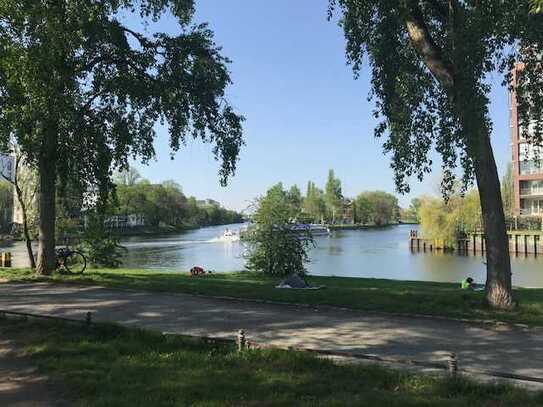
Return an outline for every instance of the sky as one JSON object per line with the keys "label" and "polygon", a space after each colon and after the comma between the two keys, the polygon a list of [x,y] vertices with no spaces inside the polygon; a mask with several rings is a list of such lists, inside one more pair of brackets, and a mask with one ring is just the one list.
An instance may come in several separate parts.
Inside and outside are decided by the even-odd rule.
{"label": "sky", "polygon": [[[192,140],[171,159],[166,128],[157,128],[156,159],[147,165],[134,164],[142,175],[153,182],[173,180],[179,183],[187,195],[218,200],[227,208],[242,210],[275,183],[282,182],[287,187],[296,183],[304,193],[308,179],[324,187],[329,169],[334,169],[337,177],[341,179],[344,195],[350,198],[365,190],[383,190],[395,194],[390,159],[382,151],[382,140],[374,139],[373,132],[376,122],[372,115],[374,104],[367,101],[370,86],[367,68],[356,81],[350,68],[346,63],[344,35],[336,23],[327,21],[327,0],[196,0],[196,22],[207,22],[215,34],[216,43],[223,48],[222,54],[233,60],[229,67],[233,83],[228,89],[226,97],[238,112],[245,116],[244,137],[246,144],[242,150],[236,174],[225,188],[219,185],[218,164],[213,157],[211,146]],[[503,174],[510,159],[509,112],[507,89],[501,87],[502,78],[498,75],[489,79],[493,83],[491,113],[494,126],[492,141],[500,174]],[[411,198],[424,194],[435,194],[441,171],[437,163],[434,172],[421,183],[417,180],[412,181],[410,195],[398,195],[401,206],[408,206]],[[174,18],[163,17],[156,28],[168,32],[177,31]]]}

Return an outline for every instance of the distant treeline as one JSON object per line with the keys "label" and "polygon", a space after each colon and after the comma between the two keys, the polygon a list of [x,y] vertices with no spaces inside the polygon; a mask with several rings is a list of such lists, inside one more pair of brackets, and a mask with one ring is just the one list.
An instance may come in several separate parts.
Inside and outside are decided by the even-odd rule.
{"label": "distant treeline", "polygon": [[334,170],[329,170],[328,179],[324,189],[319,189],[313,181],[308,181],[306,193],[304,196],[296,185],[285,191],[281,183],[273,187],[282,191],[290,202],[293,216],[303,222],[324,222],[330,224],[361,224],[384,225],[398,223],[400,216],[400,210],[397,199],[394,195],[381,191],[369,191],[360,193],[356,198],[348,198],[343,195],[341,179],[335,177]]}
{"label": "distant treeline", "polygon": [[229,224],[243,222],[242,214],[223,208],[216,202],[208,200],[200,201],[193,197],[187,197],[183,192],[181,187],[173,181],[167,181],[157,184],[152,184],[147,180],[140,177],[136,170],[131,168],[127,171],[116,175],[114,179],[116,186],[116,195],[117,201],[113,211],[113,215],[142,215],[145,220],[145,226],[157,227],[162,226],[168,226],[176,228],[185,228]]}

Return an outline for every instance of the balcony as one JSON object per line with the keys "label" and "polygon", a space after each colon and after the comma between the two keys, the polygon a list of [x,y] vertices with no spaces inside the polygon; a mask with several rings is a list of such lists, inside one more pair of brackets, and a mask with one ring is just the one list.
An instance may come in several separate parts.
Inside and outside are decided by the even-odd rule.
{"label": "balcony", "polygon": [[521,161],[519,162],[520,170],[520,174],[523,175],[534,175],[541,174],[543,177],[543,163],[541,162],[536,162],[532,160],[528,161]]}
{"label": "balcony", "polygon": [[543,208],[531,208],[527,209],[521,209],[520,211],[520,215],[523,216],[542,216],[543,214]]}
{"label": "balcony", "polygon": [[543,187],[533,187],[531,188],[521,188],[520,191],[520,195],[523,196],[543,196]]}

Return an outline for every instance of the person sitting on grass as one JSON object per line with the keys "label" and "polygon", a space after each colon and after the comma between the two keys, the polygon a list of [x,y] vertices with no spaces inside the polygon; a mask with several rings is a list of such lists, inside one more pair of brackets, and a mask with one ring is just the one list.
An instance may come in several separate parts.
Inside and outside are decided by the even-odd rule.
{"label": "person sitting on grass", "polygon": [[472,289],[472,290],[476,288],[476,285],[474,281],[471,277],[469,277],[461,281],[461,288],[464,289]]}

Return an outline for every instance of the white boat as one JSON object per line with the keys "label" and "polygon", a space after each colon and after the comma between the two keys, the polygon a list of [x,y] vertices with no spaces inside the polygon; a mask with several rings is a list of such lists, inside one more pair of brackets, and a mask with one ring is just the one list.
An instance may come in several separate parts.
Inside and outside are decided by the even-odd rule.
{"label": "white boat", "polygon": [[323,225],[317,224],[295,224],[297,225],[293,225],[292,230],[297,231],[301,233],[309,233],[313,236],[327,236],[331,233],[329,228]]}
{"label": "white boat", "polygon": [[222,239],[222,240],[229,241],[236,241],[240,240],[240,237],[236,232],[229,229],[226,229],[223,234]]}

